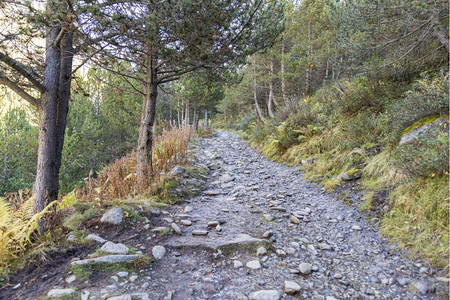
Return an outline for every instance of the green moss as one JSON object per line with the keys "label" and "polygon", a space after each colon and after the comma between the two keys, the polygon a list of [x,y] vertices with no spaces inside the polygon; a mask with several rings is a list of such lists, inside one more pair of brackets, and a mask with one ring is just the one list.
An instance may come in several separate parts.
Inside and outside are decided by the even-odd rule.
{"label": "green moss", "polygon": [[403,132],[403,136],[415,129],[417,128],[433,122],[439,118],[441,116],[439,115],[432,115],[434,116],[430,116],[416,122],[412,125],[404,130]]}
{"label": "green moss", "polygon": [[88,279],[94,272],[98,272],[109,273],[121,271],[138,271],[141,269],[150,265],[152,261],[150,257],[146,255],[140,255],[139,259],[135,261],[130,262],[112,263],[92,263],[81,265],[73,265],[69,268],[74,274],[77,278],[84,279]]}
{"label": "green moss", "polygon": [[348,169],[347,174],[350,176],[352,176],[356,174],[357,173],[361,172],[361,169],[354,168],[349,170]]}
{"label": "green moss", "polygon": [[74,213],[68,214],[67,215],[63,220],[63,225],[72,230],[77,230],[80,224],[84,221],[98,216],[101,215],[101,211],[98,209],[94,208],[90,208],[84,211],[81,211],[77,209]]}

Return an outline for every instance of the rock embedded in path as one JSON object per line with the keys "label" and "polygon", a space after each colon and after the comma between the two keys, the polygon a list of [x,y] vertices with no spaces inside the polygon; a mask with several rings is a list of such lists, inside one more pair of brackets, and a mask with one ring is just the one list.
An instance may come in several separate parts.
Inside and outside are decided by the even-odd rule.
{"label": "rock embedded in path", "polygon": [[307,263],[301,263],[299,266],[299,268],[300,272],[304,275],[308,275],[311,274],[312,268],[311,264]]}
{"label": "rock embedded in path", "polygon": [[234,260],[233,263],[233,265],[234,269],[238,269],[242,267],[243,267],[243,263],[242,262],[238,260]]}
{"label": "rock embedded in path", "polygon": [[123,209],[121,208],[115,208],[111,209],[103,215],[100,221],[104,223],[109,223],[114,225],[118,225],[121,224],[123,217]]}
{"label": "rock embedded in path", "polygon": [[300,222],[298,218],[296,216],[292,215],[290,218],[290,222],[294,224],[299,224]]}
{"label": "rock embedded in path", "polygon": [[290,281],[285,281],[284,284],[284,289],[286,294],[291,295],[292,295],[300,291],[301,287],[296,282]]}
{"label": "rock embedded in path", "polygon": [[427,294],[429,290],[429,286],[425,283],[421,281],[417,281],[413,283],[413,287],[418,290],[421,294]]}
{"label": "rock embedded in path", "polygon": [[193,236],[204,236],[208,235],[208,231],[202,230],[193,230],[192,233]]}
{"label": "rock embedded in path", "polygon": [[97,241],[95,242],[104,243],[106,242],[106,240],[99,236],[95,234],[89,234],[87,237],[87,239]]}
{"label": "rock embedded in path", "polygon": [[210,227],[217,227],[215,226],[219,225],[219,221],[211,221],[207,223],[207,226]]}
{"label": "rock embedded in path", "polygon": [[259,261],[257,260],[254,260],[247,262],[246,265],[248,268],[253,270],[260,269],[261,267],[261,265]]}
{"label": "rock embedded in path", "polygon": [[112,242],[108,241],[100,248],[101,251],[116,254],[128,254],[130,250],[128,247],[123,244],[120,243],[116,244]]}
{"label": "rock embedded in path", "polygon": [[187,206],[184,208],[184,212],[187,213],[189,213],[193,211],[193,208],[191,206]]}
{"label": "rock embedded in path", "polygon": [[285,207],[277,206],[269,208],[274,211],[286,212],[287,211]]}
{"label": "rock embedded in path", "polygon": [[121,295],[111,297],[108,297],[107,300],[132,300],[132,298],[130,294],[125,294]]}
{"label": "rock embedded in path", "polygon": [[69,277],[65,279],[65,282],[69,284],[76,280],[76,276],[74,275],[73,275],[69,276]]}
{"label": "rock embedded in path", "polygon": [[72,260],[71,265],[83,265],[93,263],[93,264],[98,263],[117,263],[134,261],[139,259],[139,255],[106,255],[108,256],[104,256],[95,258],[81,260],[73,261]]}
{"label": "rock embedded in path", "polygon": [[70,295],[76,292],[74,291],[76,290],[69,288],[65,289],[54,289],[50,290],[47,294],[48,297],[61,297]]}
{"label": "rock embedded in path", "polygon": [[181,220],[180,223],[181,225],[186,226],[190,226],[192,225],[192,221],[190,220]]}
{"label": "rock embedded in path", "polygon": [[264,247],[259,247],[257,250],[257,256],[262,256],[267,254],[267,249]]}
{"label": "rock embedded in path", "polygon": [[159,246],[154,246],[152,249],[152,253],[153,257],[157,260],[161,259],[166,253],[166,251],[165,247],[161,246],[157,245]]}
{"label": "rock embedded in path", "polygon": [[353,225],[351,228],[352,230],[356,231],[360,231],[363,229],[361,227],[357,225]]}
{"label": "rock embedded in path", "polygon": [[208,196],[217,196],[221,194],[221,192],[217,190],[207,190],[209,191],[205,191],[205,195]]}
{"label": "rock embedded in path", "polygon": [[262,290],[260,291],[256,291],[249,294],[249,300],[279,300],[281,297],[282,293],[281,291],[273,290]]}
{"label": "rock embedded in path", "polygon": [[177,234],[181,235],[182,233],[181,229],[180,228],[177,224],[173,223],[172,222],[171,227]]}

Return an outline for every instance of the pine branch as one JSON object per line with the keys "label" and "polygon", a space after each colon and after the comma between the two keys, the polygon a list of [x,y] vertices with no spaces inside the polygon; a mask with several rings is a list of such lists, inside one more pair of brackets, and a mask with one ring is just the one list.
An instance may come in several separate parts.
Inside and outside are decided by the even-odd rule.
{"label": "pine branch", "polygon": [[37,108],[40,102],[40,101],[29,94],[18,85],[14,82],[7,78],[4,74],[5,73],[0,72],[0,84],[4,84],[5,85],[18,94],[18,95],[31,104]]}
{"label": "pine branch", "polygon": [[0,61],[2,61],[29,80],[40,92],[45,92],[46,88],[33,74],[28,71],[26,66],[10,57],[4,53],[0,52]]}

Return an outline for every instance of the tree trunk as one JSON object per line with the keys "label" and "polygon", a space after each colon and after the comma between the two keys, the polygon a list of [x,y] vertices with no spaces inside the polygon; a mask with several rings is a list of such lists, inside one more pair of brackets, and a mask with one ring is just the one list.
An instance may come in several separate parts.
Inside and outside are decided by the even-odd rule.
{"label": "tree trunk", "polygon": [[[137,163],[136,170],[138,182],[138,187],[141,191],[148,186],[151,176],[153,176],[152,155],[152,148],[153,128],[155,119],[156,111],[157,92],[156,71],[153,66],[154,62],[153,57],[150,61],[147,72],[147,79],[145,85],[143,100],[143,105],[141,117],[141,123],[139,129],[137,151],[136,155],[137,157]],[[149,175],[149,168],[151,173]]]}
{"label": "tree trunk", "polygon": [[208,128],[208,112],[209,111],[205,110],[204,121],[203,129],[204,127],[204,129]]}
{"label": "tree trunk", "polygon": [[257,88],[256,75],[256,58],[254,59],[253,70],[253,93],[256,109],[258,118],[264,123],[266,122],[266,120],[263,115],[260,108],[257,97],[257,93],[256,86]]}
{"label": "tree trunk", "polygon": [[[68,32],[64,33],[58,47],[54,43],[62,27],[55,27],[49,30],[46,45],[46,66],[44,76],[44,83],[46,90],[42,95],[40,103],[38,108],[39,112],[39,141],[37,167],[36,179],[33,187],[34,207],[34,212],[37,213],[43,210],[48,203],[58,198],[59,178],[59,172],[61,164],[61,156],[63,147],[65,130],[70,96],[71,76],[72,66],[74,51],[72,43],[73,39],[72,34]],[[45,229],[42,219],[39,223],[42,234]]]}
{"label": "tree trunk", "polygon": [[198,108],[194,107],[193,118],[193,127],[195,131],[196,133],[198,129],[198,122],[197,109]]}
{"label": "tree trunk", "polygon": [[274,98],[273,81],[274,69],[274,65],[273,58],[272,56],[270,60],[269,79],[269,86],[268,105],[268,113],[270,117],[271,118],[275,118],[274,109],[273,110]]}
{"label": "tree trunk", "polygon": [[285,104],[285,107],[288,108],[290,107],[290,101],[287,96],[286,93],[285,74],[285,68],[284,59],[285,49],[284,36],[282,40],[281,57],[281,83],[282,97]]}

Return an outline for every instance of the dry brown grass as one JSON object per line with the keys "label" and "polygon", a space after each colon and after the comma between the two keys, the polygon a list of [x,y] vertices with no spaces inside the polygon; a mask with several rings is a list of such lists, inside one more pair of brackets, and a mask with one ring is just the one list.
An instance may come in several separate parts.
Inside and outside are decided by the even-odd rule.
{"label": "dry brown grass", "polygon": [[[165,128],[161,135],[154,136],[152,150],[153,178],[150,185],[146,187],[145,191],[137,191],[137,177],[135,172],[136,168],[136,157],[135,152],[130,153],[124,157],[118,159],[113,163],[107,166],[100,174],[98,178],[93,179],[89,179],[85,187],[77,191],[77,198],[87,201],[99,200],[101,202],[133,196],[141,192],[150,194],[154,194],[164,181],[166,175],[174,166],[187,163],[188,155],[187,155],[189,140],[195,133],[191,127],[185,128]],[[152,173],[149,166],[149,175]]]}

